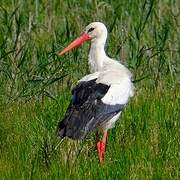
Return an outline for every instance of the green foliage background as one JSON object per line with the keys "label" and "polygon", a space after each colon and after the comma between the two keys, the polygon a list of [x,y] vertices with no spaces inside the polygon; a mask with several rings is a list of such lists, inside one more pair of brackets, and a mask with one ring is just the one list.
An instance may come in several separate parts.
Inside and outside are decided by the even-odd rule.
{"label": "green foliage background", "polygon": [[[180,90],[179,86],[180,54],[180,3],[176,0],[111,0],[102,1],[96,0],[65,0],[37,0],[33,1],[13,0],[1,1],[0,6],[0,126],[0,179],[178,179],[180,163],[179,155],[179,102]],[[104,163],[100,165],[96,155],[94,134],[89,135],[85,141],[73,141],[69,139],[59,140],[55,133],[58,121],[62,119],[69,102],[71,89],[81,77],[89,72],[87,61],[88,49],[89,44],[87,43],[62,57],[56,56],[56,52],[64,47],[73,39],[80,34],[84,27],[92,21],[100,21],[105,23],[109,31],[108,42],[106,47],[108,55],[120,61],[128,67],[134,75],[136,90],[135,97],[131,99],[115,128],[109,131],[109,134]]]}

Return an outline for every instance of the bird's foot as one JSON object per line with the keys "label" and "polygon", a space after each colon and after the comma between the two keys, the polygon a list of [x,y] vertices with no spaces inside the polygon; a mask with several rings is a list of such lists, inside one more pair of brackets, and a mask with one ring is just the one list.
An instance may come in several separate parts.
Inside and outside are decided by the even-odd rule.
{"label": "bird's foot", "polygon": [[105,148],[105,144],[102,140],[98,142],[97,143],[97,148],[99,160],[101,163],[103,161],[103,157]]}

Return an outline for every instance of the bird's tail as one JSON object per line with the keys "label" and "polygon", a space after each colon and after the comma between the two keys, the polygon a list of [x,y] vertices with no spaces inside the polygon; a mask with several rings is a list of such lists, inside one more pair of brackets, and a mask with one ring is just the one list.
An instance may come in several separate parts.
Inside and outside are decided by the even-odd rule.
{"label": "bird's tail", "polygon": [[61,121],[59,123],[57,129],[57,135],[61,138],[65,138],[63,137],[67,136],[72,139],[77,140],[81,140],[85,138],[88,133],[90,129],[87,126],[86,128],[86,123],[79,123],[80,121],[81,116],[79,116],[79,117],[75,115],[75,112],[73,116],[70,116],[66,117]]}
{"label": "bird's tail", "polygon": [[65,120],[61,121],[58,123],[57,130],[57,136],[61,137],[59,138],[64,138],[66,135],[66,126],[64,122],[64,121]]}

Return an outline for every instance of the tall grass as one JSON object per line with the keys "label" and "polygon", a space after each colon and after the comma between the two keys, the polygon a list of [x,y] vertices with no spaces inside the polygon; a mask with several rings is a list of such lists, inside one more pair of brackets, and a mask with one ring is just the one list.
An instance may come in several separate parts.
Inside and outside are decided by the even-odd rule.
{"label": "tall grass", "polygon": [[[21,1],[8,0],[1,2],[0,9],[0,128],[0,178],[5,179],[135,179],[178,179],[179,160],[179,98],[180,94],[179,81],[180,38],[179,29],[179,14],[178,1],[166,0],[138,0],[134,1],[124,0],[103,1],[91,0],[85,1],[79,0],[55,1]],[[133,72],[136,89],[136,94],[127,107],[115,128],[109,131],[108,142],[104,164],[100,165],[96,156],[93,132],[85,141],[73,141],[69,139],[59,140],[55,134],[57,122],[62,119],[68,104],[71,89],[82,76],[89,72],[87,61],[87,55],[88,43],[62,57],[57,57],[56,52],[81,33],[84,27],[92,21],[101,21],[106,24],[109,32],[107,48],[108,54],[124,64]]]}

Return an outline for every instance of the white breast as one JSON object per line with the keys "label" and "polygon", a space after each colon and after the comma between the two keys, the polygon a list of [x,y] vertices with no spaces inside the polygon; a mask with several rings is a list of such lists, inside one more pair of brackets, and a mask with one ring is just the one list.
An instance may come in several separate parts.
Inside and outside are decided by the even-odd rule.
{"label": "white breast", "polygon": [[77,82],[88,81],[95,79],[99,77],[100,72],[94,72],[96,73],[89,74],[85,76],[81,79]]}

